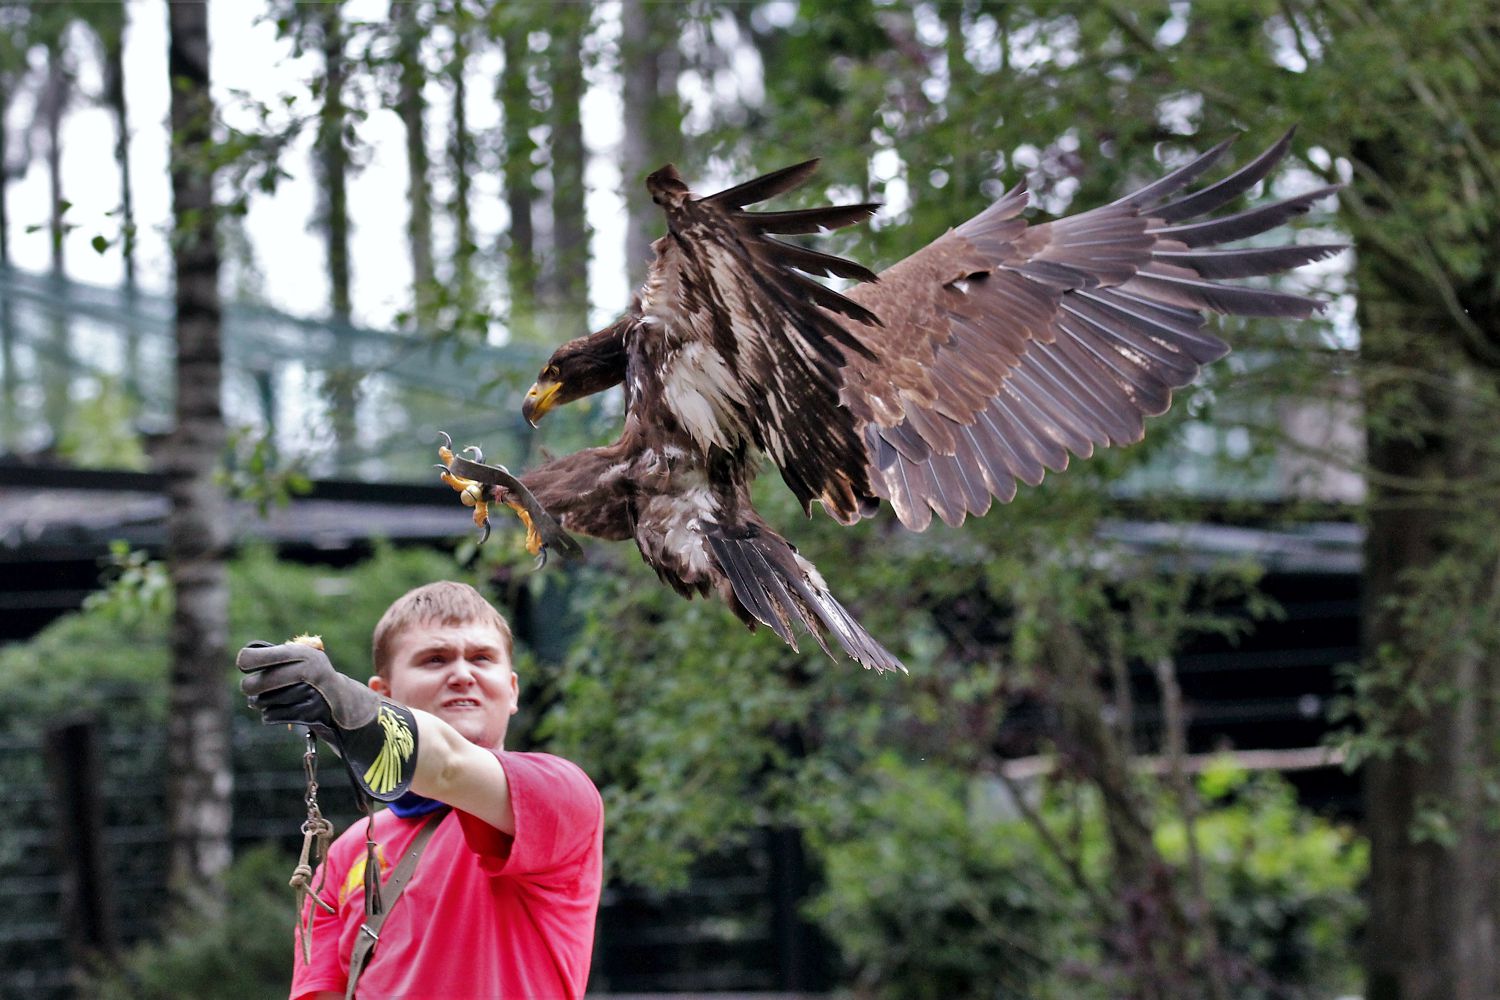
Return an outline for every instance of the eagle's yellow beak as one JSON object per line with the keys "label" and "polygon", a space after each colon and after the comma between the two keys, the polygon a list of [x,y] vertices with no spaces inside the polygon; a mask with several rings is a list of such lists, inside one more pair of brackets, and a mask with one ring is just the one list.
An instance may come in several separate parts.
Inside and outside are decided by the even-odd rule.
{"label": "eagle's yellow beak", "polygon": [[540,419],[556,405],[556,398],[562,387],[562,382],[546,381],[539,381],[530,387],[523,402],[522,415],[533,427],[537,426]]}

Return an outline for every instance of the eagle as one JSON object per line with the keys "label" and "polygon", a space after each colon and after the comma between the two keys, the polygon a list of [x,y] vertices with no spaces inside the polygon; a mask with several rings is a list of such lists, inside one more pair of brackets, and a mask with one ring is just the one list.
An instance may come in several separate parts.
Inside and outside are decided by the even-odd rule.
{"label": "eagle", "polygon": [[[1273,275],[1344,250],[1331,244],[1224,247],[1271,230],[1338,189],[1336,184],[1228,214],[1218,212],[1268,176],[1290,147],[1291,133],[1216,183],[1186,191],[1222,158],[1232,138],[1117,202],[1037,225],[1021,216],[1029,198],[1022,182],[989,207],[878,275],[853,261],[776,237],[833,231],[868,219],[879,206],[867,203],[760,212],[745,209],[807,182],[819,161],[800,162],[711,195],[696,196],[671,164],[649,175],[645,185],[667,221],[645,281],[616,322],[557,348],[524,398],[523,414],[534,426],[552,408],[623,383],[626,401],[621,435],[613,443],[553,459],[504,483],[444,447],[442,473],[487,528],[487,502],[506,501],[524,516],[532,552],[569,531],[608,540],[634,540],[645,562],[681,596],[717,595],[752,629],[763,623],[795,649],[799,631],[807,631],[831,657],[834,643],[859,664],[877,671],[905,668],[831,593],[819,570],[753,508],[749,488],[764,462],[772,463],[808,515],[815,501],[840,524],[853,524],[888,503],[905,528],[922,532],[936,515],[955,527],[1080,457],[1142,439],[1145,418],[1163,413],[1177,390],[1230,348],[1205,327],[1205,313],[1301,319],[1322,308],[1314,298],[1233,283],[1234,279]],[[831,275],[859,282],[844,293],[814,279]]]}

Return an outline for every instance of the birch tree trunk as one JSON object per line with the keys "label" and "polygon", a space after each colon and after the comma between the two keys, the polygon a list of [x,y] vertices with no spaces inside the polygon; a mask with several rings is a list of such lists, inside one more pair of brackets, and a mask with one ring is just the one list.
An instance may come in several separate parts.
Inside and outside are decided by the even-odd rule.
{"label": "birch tree trunk", "polygon": [[163,458],[171,506],[168,518],[168,563],[175,603],[172,623],[168,735],[170,857],[168,886],[177,907],[213,915],[224,907],[222,877],[230,861],[231,789],[226,576],[227,514],[224,496],[213,478],[226,442],[221,401],[221,308],[218,287],[219,263],[212,171],[204,164],[203,150],[212,142],[212,101],[209,89],[209,48],[206,4],[169,4],[172,151],[171,172],[175,224],[174,257],[176,284],[176,427]]}

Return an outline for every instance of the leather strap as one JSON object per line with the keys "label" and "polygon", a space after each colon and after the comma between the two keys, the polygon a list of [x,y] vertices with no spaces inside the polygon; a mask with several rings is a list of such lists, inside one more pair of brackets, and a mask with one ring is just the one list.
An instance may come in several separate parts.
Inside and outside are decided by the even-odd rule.
{"label": "leather strap", "polygon": [[406,886],[411,880],[427,843],[449,810],[445,807],[434,812],[415,837],[387,882],[383,885],[384,907],[380,913],[368,916],[358,932],[352,952],[345,1000],[353,1000],[357,982],[379,940],[380,929]]}

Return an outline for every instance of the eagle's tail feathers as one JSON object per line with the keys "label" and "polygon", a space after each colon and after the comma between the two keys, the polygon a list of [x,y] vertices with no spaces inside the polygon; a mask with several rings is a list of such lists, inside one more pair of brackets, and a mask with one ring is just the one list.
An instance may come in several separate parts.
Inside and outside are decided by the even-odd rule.
{"label": "eagle's tail feathers", "polygon": [[841,604],[819,582],[810,578],[790,544],[770,531],[726,531],[722,525],[709,525],[704,532],[715,559],[733,588],[734,595],[745,610],[774,631],[796,650],[791,626],[794,620],[811,634],[829,656],[833,655],[824,635],[829,633],[852,659],[864,666],[878,671],[906,669],[903,664],[867,632]]}

